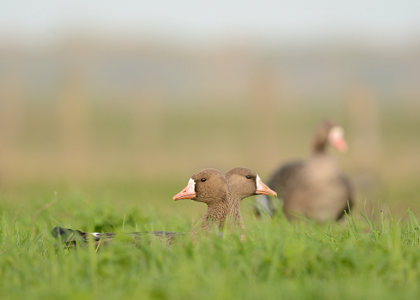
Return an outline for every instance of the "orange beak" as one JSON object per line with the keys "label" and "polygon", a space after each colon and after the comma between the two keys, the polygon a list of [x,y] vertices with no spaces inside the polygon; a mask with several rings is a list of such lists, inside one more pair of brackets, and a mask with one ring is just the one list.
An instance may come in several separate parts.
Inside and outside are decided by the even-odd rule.
{"label": "orange beak", "polygon": [[191,178],[188,183],[186,187],[181,191],[174,196],[173,195],[173,200],[190,199],[194,198],[196,196],[195,189],[195,181]]}
{"label": "orange beak", "polygon": [[271,189],[265,184],[262,181],[258,175],[257,174],[256,183],[257,187],[256,194],[268,195],[277,196],[277,193]]}

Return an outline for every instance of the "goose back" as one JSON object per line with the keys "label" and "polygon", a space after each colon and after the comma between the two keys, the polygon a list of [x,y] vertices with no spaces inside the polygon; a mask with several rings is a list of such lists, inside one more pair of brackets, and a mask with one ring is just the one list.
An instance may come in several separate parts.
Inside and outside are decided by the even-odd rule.
{"label": "goose back", "polygon": [[[308,160],[304,161],[296,161],[287,163],[272,175],[269,181],[269,186],[278,193],[278,197],[283,204],[283,210],[288,218],[292,219],[296,216],[303,216],[319,222],[340,219],[353,205],[354,192],[349,179],[342,173],[333,157],[329,155],[326,149],[329,144],[341,151],[346,151],[347,145],[344,139],[342,128],[328,121],[321,124],[319,128],[316,130],[312,145],[312,154]],[[270,216],[274,215],[276,208],[268,197],[259,197],[256,212],[266,211]]]}

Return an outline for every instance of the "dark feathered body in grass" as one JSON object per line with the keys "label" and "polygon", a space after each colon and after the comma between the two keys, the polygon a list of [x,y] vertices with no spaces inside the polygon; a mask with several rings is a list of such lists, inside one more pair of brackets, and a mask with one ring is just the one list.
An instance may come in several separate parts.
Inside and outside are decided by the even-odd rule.
{"label": "dark feathered body in grass", "polygon": [[[335,160],[327,151],[328,145],[332,145],[341,151],[345,151],[347,147],[343,135],[343,130],[332,122],[323,122],[314,135],[312,154],[308,160],[304,161],[296,161],[284,164],[278,171],[277,170],[269,180],[269,186],[278,193],[279,199],[283,201],[283,209],[287,217],[291,219],[297,216],[302,216],[320,222],[325,222],[341,218],[353,203],[353,189],[348,178],[343,174]],[[262,202],[267,211],[272,215],[275,209],[270,199],[266,198]]]}

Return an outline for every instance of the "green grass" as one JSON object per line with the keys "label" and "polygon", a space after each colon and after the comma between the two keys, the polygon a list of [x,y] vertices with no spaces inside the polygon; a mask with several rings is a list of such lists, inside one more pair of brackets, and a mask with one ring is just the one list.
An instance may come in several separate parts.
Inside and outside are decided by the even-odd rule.
{"label": "green grass", "polygon": [[381,212],[365,217],[358,213],[339,224],[319,225],[304,222],[289,224],[282,215],[273,220],[267,219],[257,220],[252,217],[246,203],[243,208],[247,227],[247,239],[241,243],[237,234],[221,238],[214,234],[194,239],[188,236],[177,239],[171,246],[158,239],[133,242],[123,235],[108,246],[97,250],[92,245],[73,249],[64,249],[50,234],[50,230],[57,225],[89,230],[127,232],[137,230],[167,230],[187,232],[203,211],[203,205],[189,201],[173,203],[170,198],[183,184],[168,182],[164,184],[145,184],[124,183],[71,187],[62,185],[51,188],[46,185],[28,185],[3,187],[0,191],[0,299],[9,299],[226,299],[417,299],[420,294],[420,237],[418,219],[408,212],[403,220],[395,219]]}

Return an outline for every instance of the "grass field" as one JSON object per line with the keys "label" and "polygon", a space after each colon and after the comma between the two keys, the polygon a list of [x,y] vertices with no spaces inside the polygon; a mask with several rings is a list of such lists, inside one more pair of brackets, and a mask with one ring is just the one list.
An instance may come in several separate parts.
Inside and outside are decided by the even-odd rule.
{"label": "grass field", "polygon": [[[99,110],[92,108],[83,126],[73,126],[74,119],[78,120],[77,110],[66,109],[73,114],[61,124],[52,106],[26,108],[22,124],[3,126],[0,154],[0,299],[235,299],[417,299],[420,294],[420,235],[419,231],[420,195],[418,180],[420,173],[419,106],[404,104],[356,105],[351,102],[322,107],[315,103],[302,105],[274,107],[264,110],[270,114],[253,114],[253,106],[242,105],[220,108],[209,101],[206,106],[192,102],[177,109],[175,104],[163,103],[161,109],[131,112],[131,106],[102,104]],[[256,170],[265,182],[278,165],[290,159],[307,157],[314,129],[326,116],[339,121],[346,130],[350,148],[346,155],[330,151],[356,186],[356,206],[353,216],[338,224],[318,225],[304,222],[290,224],[281,215],[274,219],[255,219],[252,213],[252,199],[244,201],[242,209],[247,227],[247,237],[243,243],[234,235],[221,238],[216,234],[194,240],[187,234],[168,246],[165,241],[152,238],[134,243],[125,235],[97,251],[93,246],[66,250],[49,233],[56,226],[99,232],[111,231],[120,232],[163,230],[188,233],[204,212],[205,205],[188,201],[171,201],[172,196],[184,187],[192,172],[205,167],[214,167],[224,171],[237,166],[245,166]]]}
{"label": "grass field", "polygon": [[215,234],[194,240],[190,236],[179,237],[170,247],[163,241],[154,238],[134,243],[125,235],[97,251],[92,245],[73,249],[63,249],[49,233],[56,225],[91,231],[109,231],[124,232],[150,230],[188,231],[204,210],[204,205],[189,201],[173,202],[170,198],[185,182],[168,182],[163,183],[137,182],[72,186],[66,185],[16,184],[1,188],[0,299],[126,299],[130,298],[153,299],[291,299],[416,299],[420,293],[420,236],[418,219],[408,212],[403,219],[395,219],[386,212],[377,212],[365,217],[359,212],[339,224],[319,225],[304,222],[289,224],[282,215],[273,220],[267,219],[258,220],[253,218],[250,207],[251,200],[247,199],[243,205],[247,227],[247,238],[243,243],[234,234],[221,239]]}

